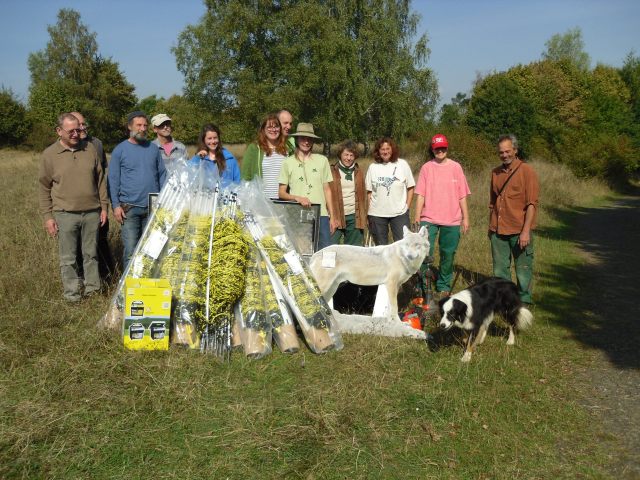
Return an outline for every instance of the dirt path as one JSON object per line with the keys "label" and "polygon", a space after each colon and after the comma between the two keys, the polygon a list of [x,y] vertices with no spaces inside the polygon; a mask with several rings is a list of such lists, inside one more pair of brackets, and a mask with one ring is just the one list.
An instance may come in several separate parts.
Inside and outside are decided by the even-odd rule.
{"label": "dirt path", "polygon": [[640,479],[640,348],[640,195],[625,197],[606,208],[585,209],[576,224],[575,234],[586,262],[580,272],[583,307],[583,317],[579,326],[574,327],[574,337],[596,354],[591,366],[578,381],[584,383],[585,398],[583,404],[593,412],[594,419],[603,425],[603,441],[611,444],[612,478]]}

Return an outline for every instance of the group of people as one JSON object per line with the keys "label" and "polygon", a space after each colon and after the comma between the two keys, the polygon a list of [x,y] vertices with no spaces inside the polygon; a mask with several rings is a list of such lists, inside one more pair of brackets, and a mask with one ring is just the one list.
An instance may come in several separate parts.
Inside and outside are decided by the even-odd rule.
{"label": "group of people", "polygon": [[[450,294],[455,253],[461,237],[470,228],[467,200],[470,190],[461,165],[448,157],[448,140],[443,134],[434,135],[430,145],[430,159],[422,166],[416,183],[410,165],[399,156],[398,146],[391,137],[383,137],[375,143],[372,162],[365,174],[357,161],[359,154],[356,144],[348,139],[339,146],[336,160],[332,165],[325,156],[313,152],[314,143],[321,140],[310,123],[300,122],[292,133],[293,117],[289,111],[283,110],[264,117],[254,142],[248,145],[241,163],[223,146],[220,129],[211,123],[203,127],[192,163],[216,171],[224,185],[260,177],[265,197],[298,202],[303,206],[320,205],[319,248],[338,243],[363,245],[366,228],[376,245],[389,244],[389,228],[395,241],[401,239],[404,226],[411,227],[410,209],[415,196],[414,222],[428,228],[432,256],[437,242],[441,256],[436,290],[441,297]],[[122,226],[123,266],[129,262],[149,215],[148,194],[161,191],[172,163],[187,157],[186,146],[174,139],[171,117],[160,113],[150,120],[156,139],[147,141],[148,121],[145,112],[135,111],[127,116],[128,137],[113,150],[108,168],[102,143],[88,134],[88,127],[81,113],[71,112],[60,115],[56,129],[59,139],[43,152],[39,177],[41,210],[49,236],[58,237],[61,274],[65,299],[74,302],[99,290],[102,276],[113,272],[113,262],[107,243],[109,201],[115,218]],[[495,275],[509,279],[512,258],[522,300],[531,304],[533,249],[532,235],[538,203],[538,181],[531,167],[518,158],[518,145],[515,136],[500,136],[498,147],[502,165],[492,171],[489,233]]]}

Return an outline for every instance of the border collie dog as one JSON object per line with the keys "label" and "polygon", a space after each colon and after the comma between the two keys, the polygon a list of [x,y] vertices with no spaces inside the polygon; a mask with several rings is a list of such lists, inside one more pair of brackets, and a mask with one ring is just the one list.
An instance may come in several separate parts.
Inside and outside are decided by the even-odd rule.
{"label": "border collie dog", "polygon": [[483,343],[489,326],[493,320],[495,314],[501,315],[509,327],[509,337],[506,345],[513,345],[515,341],[515,330],[523,330],[530,326],[533,320],[533,314],[521,303],[516,285],[509,280],[493,277],[485,280],[467,289],[440,300],[439,305],[441,319],[439,325],[445,331],[454,326],[461,328],[468,333],[465,350],[461,361],[466,362],[470,361],[471,356],[477,345]]}

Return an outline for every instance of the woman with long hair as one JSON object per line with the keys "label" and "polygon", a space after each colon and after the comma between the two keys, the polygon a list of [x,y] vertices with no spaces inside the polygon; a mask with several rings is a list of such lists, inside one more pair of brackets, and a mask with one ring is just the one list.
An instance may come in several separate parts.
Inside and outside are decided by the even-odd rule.
{"label": "woman with long hair", "polygon": [[243,157],[241,172],[242,179],[251,180],[257,176],[262,178],[263,184],[263,192],[267,198],[278,198],[278,178],[282,164],[287,155],[286,139],[277,115],[272,113],[267,115],[263,120],[259,128],[256,141],[248,146]]}
{"label": "woman with long hair", "polygon": [[219,176],[223,185],[227,185],[231,183],[239,183],[240,179],[240,171],[238,163],[234,156],[226,149],[222,147],[220,128],[213,124],[207,124],[203,126],[200,136],[197,149],[197,154],[190,160],[190,164],[199,165],[202,161],[207,169],[215,169]]}
{"label": "woman with long hair", "polygon": [[399,157],[398,147],[394,140],[389,137],[383,137],[376,142],[374,149],[374,162],[369,166],[365,180],[366,188],[368,192],[369,206],[368,212],[369,230],[377,246],[389,244],[388,231],[391,226],[393,241],[397,241],[403,238],[403,226],[410,227],[409,213],[415,182],[411,169],[407,162]]}

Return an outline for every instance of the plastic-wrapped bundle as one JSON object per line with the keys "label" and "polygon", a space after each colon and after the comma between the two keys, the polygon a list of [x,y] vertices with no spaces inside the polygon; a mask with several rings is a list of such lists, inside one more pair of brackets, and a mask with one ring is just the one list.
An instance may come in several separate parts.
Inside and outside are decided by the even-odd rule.
{"label": "plastic-wrapped bundle", "polygon": [[188,166],[185,162],[180,162],[169,177],[158,196],[155,209],[151,211],[144,230],[138,243],[113,295],[108,311],[100,321],[99,326],[110,328],[117,328],[122,324],[124,304],[124,282],[126,277],[134,278],[153,277],[162,260],[168,238],[177,224],[189,202],[189,192],[195,176],[193,167]]}
{"label": "plastic-wrapped bundle", "polygon": [[221,205],[213,228],[208,258],[206,301],[204,316],[198,320],[202,333],[201,350],[213,353],[220,357],[227,357],[231,349],[231,329],[234,321],[233,306],[241,297],[245,289],[245,278],[250,239],[246,236],[236,219],[237,202],[235,193],[224,192]]}
{"label": "plastic-wrapped bundle", "polygon": [[245,224],[256,242],[266,262],[277,274],[280,290],[292,310],[310,348],[314,353],[323,353],[335,349],[341,349],[343,345],[340,334],[336,327],[331,311],[322,296],[308,267],[301,259],[290,240],[285,227],[276,217],[270,205],[262,195],[259,183],[254,181],[245,183],[241,192],[243,205],[250,205],[251,214],[245,212]]}
{"label": "plastic-wrapped bundle", "polygon": [[155,277],[156,270],[159,266],[166,251],[165,246],[173,229],[177,224],[188,204],[189,198],[189,193],[193,170],[185,166],[182,170],[174,169],[174,174],[170,176],[158,197],[156,207],[151,214],[144,232],[138,243],[138,247],[132,256],[129,267],[129,271],[126,276],[133,278],[148,278]]}
{"label": "plastic-wrapped bundle", "polygon": [[170,234],[167,243],[159,261],[158,267],[154,276],[160,278],[164,278],[168,279],[173,289],[178,289],[178,271],[184,240],[189,218],[189,209],[185,208],[182,212],[178,220],[175,224]]}
{"label": "plastic-wrapped bundle", "polygon": [[[271,353],[272,329],[271,319],[266,308],[266,294],[263,287],[264,276],[262,270],[262,260],[256,244],[250,246],[246,275],[245,289],[244,294],[239,303],[240,334],[246,357],[258,359]],[[266,280],[270,281],[267,275]]]}
{"label": "plastic-wrapped bundle", "polygon": [[270,270],[266,262],[262,258],[261,263],[263,279],[262,281],[267,312],[272,324],[272,334],[274,339],[280,350],[284,353],[296,353],[300,348],[295,326],[287,306],[286,301],[282,295],[276,282],[278,282],[277,274],[272,270]]}
{"label": "plastic-wrapped bundle", "polygon": [[197,329],[197,315],[204,310],[205,302],[208,256],[212,223],[218,196],[217,177],[200,168],[199,175],[199,180],[190,198],[188,219],[186,227],[180,256],[177,267],[176,286],[174,290],[177,303],[172,324],[172,343],[189,346],[191,348],[199,348],[199,337]]}

